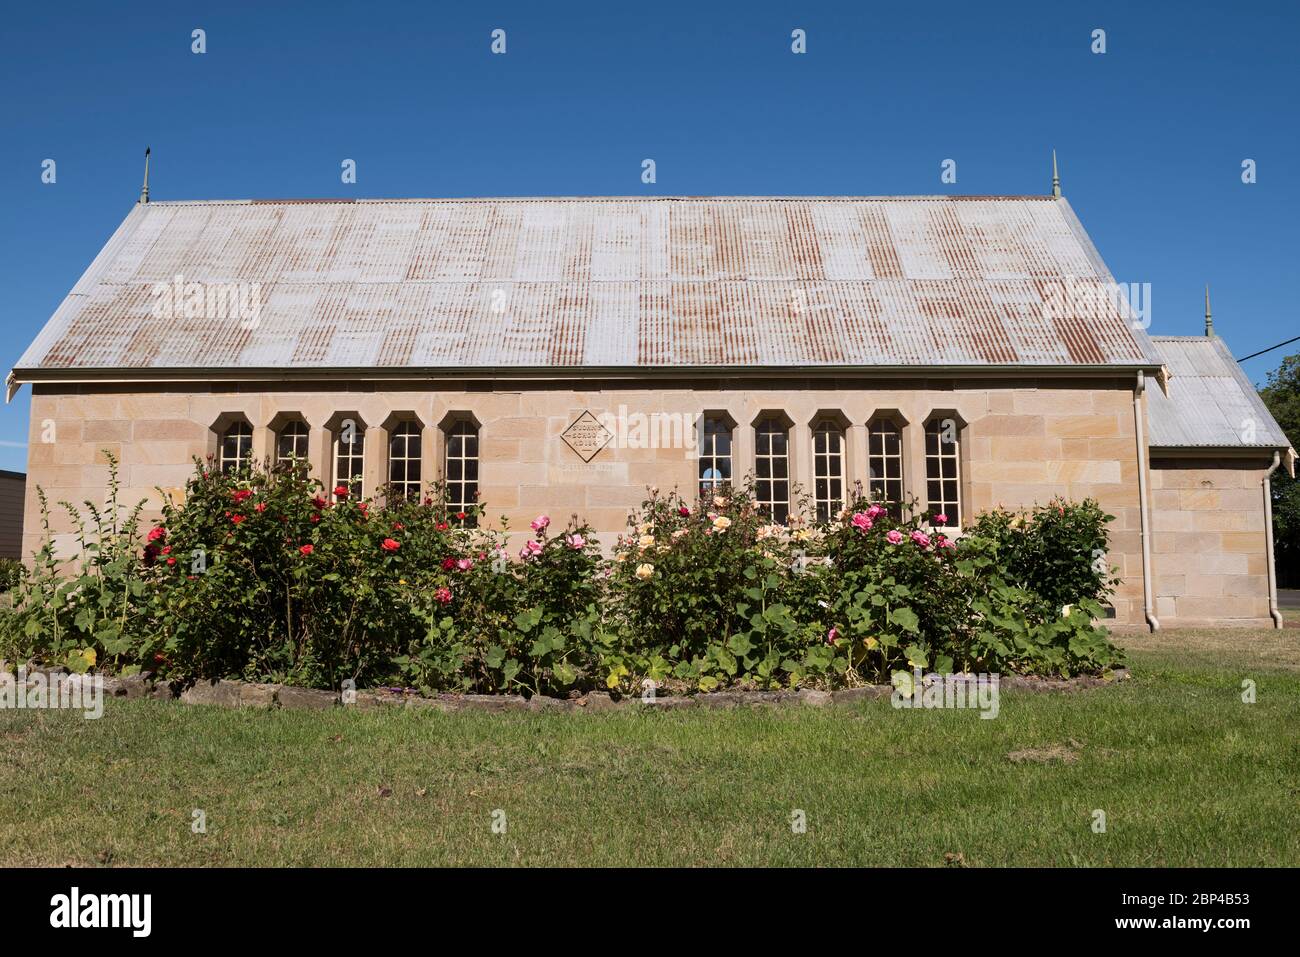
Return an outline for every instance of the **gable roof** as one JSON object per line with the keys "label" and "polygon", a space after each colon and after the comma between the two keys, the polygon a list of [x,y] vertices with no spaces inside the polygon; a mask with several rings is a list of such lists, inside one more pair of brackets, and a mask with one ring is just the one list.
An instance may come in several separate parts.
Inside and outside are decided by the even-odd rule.
{"label": "gable roof", "polygon": [[[879,368],[1156,367],[1149,339],[1112,305],[1093,314],[1045,318],[1045,304],[1066,281],[1095,292],[1112,279],[1063,198],[1031,197],[735,198],[588,198],[158,202],[135,207],[14,368],[16,382],[112,371],[128,378],[171,371],[343,370],[482,370]],[[154,314],[162,285],[180,282],[212,290],[236,282],[261,303],[256,322]]]}
{"label": "gable roof", "polygon": [[1226,448],[1287,450],[1290,446],[1288,439],[1223,341],[1216,336],[1170,336],[1151,338],[1169,371],[1168,392],[1157,389],[1147,390],[1148,401],[1149,445],[1153,448]]}

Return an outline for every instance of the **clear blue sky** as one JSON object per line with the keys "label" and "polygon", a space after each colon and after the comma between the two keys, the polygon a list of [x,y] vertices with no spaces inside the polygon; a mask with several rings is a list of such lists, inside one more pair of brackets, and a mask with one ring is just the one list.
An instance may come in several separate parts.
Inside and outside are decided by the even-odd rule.
{"label": "clear blue sky", "polygon": [[[1058,149],[1064,190],[1118,281],[1152,283],[1153,334],[1196,334],[1202,330],[1202,285],[1212,283],[1217,329],[1239,356],[1300,333],[1300,171],[1300,70],[1296,58],[1300,2],[798,2],[400,3],[96,2],[9,5],[0,36],[0,192],[4,370],[10,368],[139,196],[143,146],[153,146],[153,199],[617,194],[1024,194],[1049,190],[1051,148]],[[29,387],[0,412],[0,468],[24,469]],[[1295,345],[1245,365],[1257,383]],[[507,30],[507,55],[489,52],[492,29]],[[658,184],[640,183],[640,163],[656,159]],[[345,157],[359,165],[355,187],[339,181]],[[940,183],[940,163],[957,160],[957,184]],[[789,50],[794,28],[807,30],[807,54]],[[1258,183],[1240,182],[1244,158],[1257,161]],[[45,158],[57,161],[57,184],[40,182]],[[1090,52],[1093,29],[1106,30],[1107,53]],[[191,53],[193,29],[206,30],[207,53]]]}

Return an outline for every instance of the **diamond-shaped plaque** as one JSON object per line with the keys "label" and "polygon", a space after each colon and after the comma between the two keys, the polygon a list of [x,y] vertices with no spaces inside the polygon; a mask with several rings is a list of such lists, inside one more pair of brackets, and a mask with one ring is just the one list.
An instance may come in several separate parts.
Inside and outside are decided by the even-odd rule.
{"label": "diamond-shaped plaque", "polygon": [[561,439],[585,462],[590,462],[600,450],[615,436],[588,411],[584,411],[562,434]]}

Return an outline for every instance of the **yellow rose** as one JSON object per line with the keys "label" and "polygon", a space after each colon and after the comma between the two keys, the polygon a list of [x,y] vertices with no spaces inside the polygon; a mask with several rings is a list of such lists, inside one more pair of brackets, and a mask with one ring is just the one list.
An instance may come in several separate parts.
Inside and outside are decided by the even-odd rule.
{"label": "yellow rose", "polygon": [[725,530],[731,526],[731,519],[725,516],[719,516],[714,519],[712,525],[715,530],[720,532]]}
{"label": "yellow rose", "polygon": [[646,580],[652,577],[654,573],[654,568],[653,564],[647,563],[641,563],[636,569],[635,574],[638,579]]}
{"label": "yellow rose", "polygon": [[655,539],[653,535],[647,534],[643,534],[639,540],[639,544],[640,548],[645,549],[652,547],[655,543]]}

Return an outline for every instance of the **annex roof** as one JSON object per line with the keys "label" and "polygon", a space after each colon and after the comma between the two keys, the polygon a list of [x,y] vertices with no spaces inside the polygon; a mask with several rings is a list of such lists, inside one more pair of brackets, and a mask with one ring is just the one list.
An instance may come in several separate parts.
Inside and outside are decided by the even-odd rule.
{"label": "annex roof", "polygon": [[1149,445],[1154,448],[1252,448],[1285,450],[1291,447],[1286,435],[1267,409],[1255,388],[1222,340],[1216,336],[1170,336],[1151,338],[1169,371],[1168,390],[1148,389]]}

